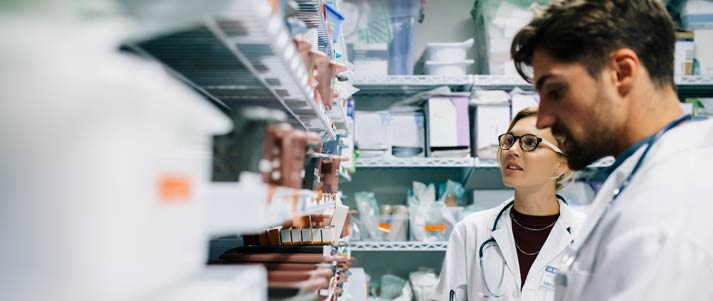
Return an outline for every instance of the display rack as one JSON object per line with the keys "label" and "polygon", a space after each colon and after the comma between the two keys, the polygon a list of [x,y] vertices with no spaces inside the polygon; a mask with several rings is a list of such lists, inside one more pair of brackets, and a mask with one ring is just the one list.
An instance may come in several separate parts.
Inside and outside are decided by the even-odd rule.
{"label": "display rack", "polygon": [[444,241],[440,242],[430,242],[408,241],[396,242],[360,241],[355,242],[351,242],[350,247],[352,251],[445,251],[447,248],[447,242]]}
{"label": "display rack", "polygon": [[268,2],[253,0],[234,1],[227,11],[219,15],[206,18],[204,22],[182,30],[145,40],[126,42],[126,48],[159,61],[190,86],[232,108],[248,105],[255,105],[283,110],[287,113],[294,126],[323,134],[328,139],[336,138],[334,125],[323,106],[314,101],[314,90],[307,85],[308,76],[305,68],[280,17],[274,13]]}

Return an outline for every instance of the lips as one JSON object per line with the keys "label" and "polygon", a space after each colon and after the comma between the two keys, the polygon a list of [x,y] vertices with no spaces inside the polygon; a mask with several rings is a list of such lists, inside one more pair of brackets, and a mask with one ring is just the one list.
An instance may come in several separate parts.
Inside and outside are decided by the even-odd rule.
{"label": "lips", "polygon": [[516,163],[511,161],[512,162],[507,162],[505,169],[509,170],[518,171],[522,171],[524,170],[520,165]]}

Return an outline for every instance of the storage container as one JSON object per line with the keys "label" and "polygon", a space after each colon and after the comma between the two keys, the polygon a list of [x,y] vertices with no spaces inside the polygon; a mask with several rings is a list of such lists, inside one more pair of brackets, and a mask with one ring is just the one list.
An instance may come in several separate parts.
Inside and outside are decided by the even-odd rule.
{"label": "storage container", "polygon": [[458,61],[450,62],[432,61],[428,60],[425,64],[426,75],[452,76],[461,76],[467,74],[467,68],[475,61],[471,60]]}
{"label": "storage container", "polygon": [[[0,152],[3,162],[2,175],[12,175],[11,179],[3,177],[0,194],[3,223],[0,238],[13,243],[3,244],[3,255],[0,259],[3,300],[137,300],[182,280],[204,268],[207,255],[208,237],[203,216],[206,186],[210,180],[212,135],[224,134],[231,129],[230,120],[204,99],[166,73],[160,65],[116,51],[123,32],[118,23],[91,19],[92,24],[29,17],[15,20],[2,18],[0,36],[4,42],[0,48],[3,108],[0,112],[0,130],[4,146]],[[53,44],[52,55],[48,55],[43,45]],[[39,86],[28,87],[28,83],[43,83]]]}
{"label": "storage container", "polygon": [[474,41],[475,40],[471,38],[463,42],[449,43],[426,43],[426,60],[436,61],[441,62],[454,62],[463,61],[467,59],[467,52],[473,45]]}

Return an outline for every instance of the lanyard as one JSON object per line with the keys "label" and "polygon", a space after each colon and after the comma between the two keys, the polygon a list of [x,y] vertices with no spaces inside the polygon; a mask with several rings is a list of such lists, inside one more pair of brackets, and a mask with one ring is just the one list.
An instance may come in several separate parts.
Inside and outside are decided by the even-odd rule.
{"label": "lanyard", "polygon": [[[612,199],[609,202],[609,206],[605,208],[603,213],[598,217],[595,225],[593,231],[598,225],[607,211],[626,188],[628,187],[637,171],[641,166],[648,153],[654,144],[667,132],[685,121],[692,119],[691,114],[686,114],[673,121],[657,132],[648,138],[645,144],[646,148],[636,163],[633,169],[619,187],[613,191]],[[571,268],[579,254],[580,248],[586,244],[591,236],[591,231],[584,239],[580,247],[576,249],[570,246],[564,256],[563,261],[565,269],[561,269],[556,281],[560,284],[566,287],[567,285],[567,273]]]}
{"label": "lanyard", "polygon": [[642,164],[648,153],[652,147],[665,133],[684,122],[692,118],[691,114],[685,114],[667,125],[653,135],[648,138],[645,144],[645,150],[639,158],[631,172],[629,174],[619,187],[613,191],[613,195],[612,199],[609,204],[610,205],[614,203],[614,202],[628,186]]}

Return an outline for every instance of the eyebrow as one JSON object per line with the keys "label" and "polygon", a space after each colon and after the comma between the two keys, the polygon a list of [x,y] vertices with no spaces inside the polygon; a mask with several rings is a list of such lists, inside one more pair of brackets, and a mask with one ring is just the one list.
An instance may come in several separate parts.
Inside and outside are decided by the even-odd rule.
{"label": "eyebrow", "polygon": [[550,74],[546,74],[538,79],[535,85],[535,89],[536,91],[540,91],[547,80],[553,77],[554,76]]}

